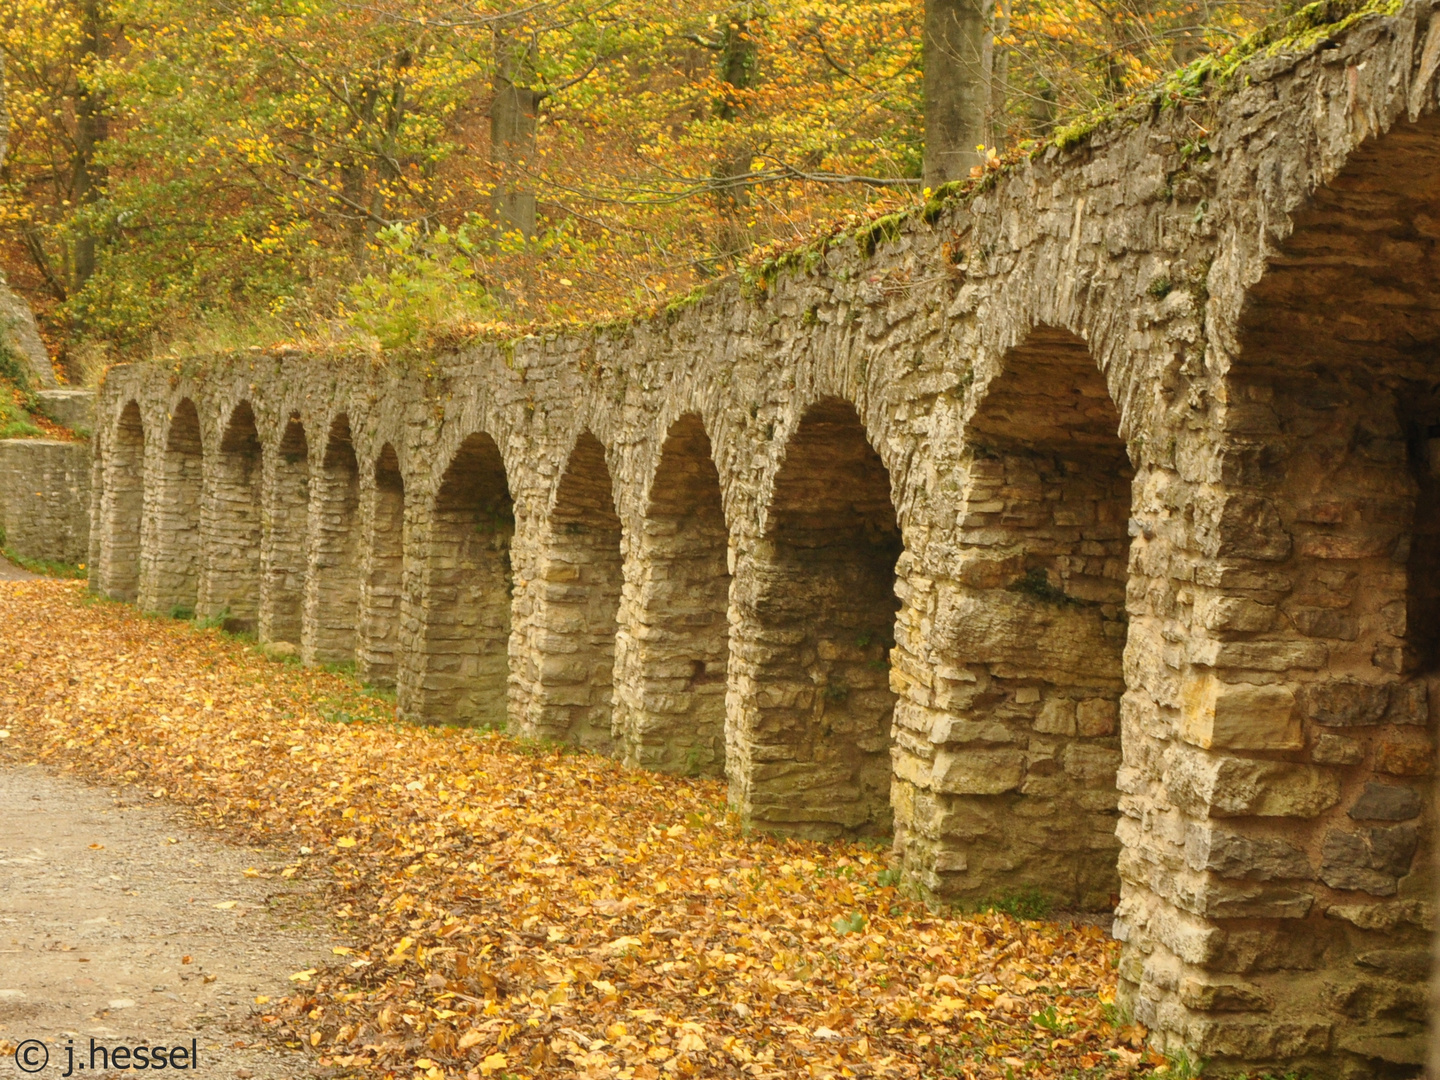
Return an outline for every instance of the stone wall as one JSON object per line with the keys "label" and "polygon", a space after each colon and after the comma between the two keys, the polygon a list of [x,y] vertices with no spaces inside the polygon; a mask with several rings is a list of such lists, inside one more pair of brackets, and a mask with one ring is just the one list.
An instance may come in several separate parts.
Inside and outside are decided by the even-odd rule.
{"label": "stone wall", "polygon": [[[0,439],[0,527],[6,546],[25,558],[72,564],[85,564],[90,544],[91,448],[87,442],[66,442],[44,439]],[[115,521],[114,542],[117,548],[125,546],[124,522]],[[138,529],[128,541],[138,548]]]}
{"label": "stone wall", "polygon": [[[354,659],[363,676],[396,685],[401,715],[419,722],[504,723],[519,734],[572,740],[645,767],[726,774],[734,807],[756,826],[810,835],[891,836],[911,886],[942,902],[1037,888],[1067,907],[1116,910],[1123,1000],[1161,1048],[1206,1056],[1214,1069],[1305,1068],[1322,1077],[1418,1076],[1425,1049],[1430,936],[1434,925],[1432,689],[1440,644],[1440,520],[1434,475],[1440,456],[1440,117],[1435,113],[1440,19],[1415,2],[1245,64],[1217,103],[1137,108],[1067,152],[1053,147],[936,215],[833,244],[747,294],[727,283],[692,305],[627,328],[551,335],[375,367],[274,352],[111,370],[98,414],[96,586],[157,610],[223,616],[268,638],[298,633],[308,660]],[[109,524],[131,520],[140,475],[140,547]]]}

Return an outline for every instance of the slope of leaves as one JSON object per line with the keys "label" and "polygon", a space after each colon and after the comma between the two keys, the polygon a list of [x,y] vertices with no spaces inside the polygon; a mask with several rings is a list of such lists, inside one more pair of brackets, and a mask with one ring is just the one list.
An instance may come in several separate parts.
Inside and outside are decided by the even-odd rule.
{"label": "slope of leaves", "polygon": [[400,727],[387,700],[350,679],[268,662],[243,642],[86,598],[76,585],[25,582],[0,588],[0,710],[10,751],[112,783],[130,783],[187,807],[199,821],[236,839],[273,845],[291,857],[283,876],[319,879],[346,940],[331,966],[294,973],[292,996],[256,1002],[270,1037],[310,1048],[319,1065],[361,1075],[659,1078],[663,1076],[1118,1077],[1149,1071],[1160,1062],[1137,1051],[1144,1031],[1112,1026],[1115,949],[1098,927],[1016,920],[1000,914],[943,917],[900,895],[884,852],[871,847],[746,836],[724,812],[722,785],[626,770],[613,761],[471,730]]}

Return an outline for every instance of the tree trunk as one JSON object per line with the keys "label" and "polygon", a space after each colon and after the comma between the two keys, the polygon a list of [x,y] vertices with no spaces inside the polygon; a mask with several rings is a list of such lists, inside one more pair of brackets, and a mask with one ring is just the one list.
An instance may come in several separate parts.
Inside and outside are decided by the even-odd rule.
{"label": "tree trunk", "polygon": [[491,109],[491,162],[496,168],[497,177],[492,199],[492,208],[497,228],[502,233],[517,232],[528,239],[536,234],[536,199],[533,191],[526,190],[516,174],[533,157],[536,143],[536,119],[538,104],[542,96],[530,84],[534,70],[534,45],[517,47],[504,30],[495,34],[495,68]]}
{"label": "tree trunk", "polygon": [[986,63],[986,41],[990,23],[985,6],[976,0],[926,0],[923,44],[924,60],[925,131],[924,182],[932,188],[947,182],[968,177],[971,168],[983,159],[976,147],[985,141],[989,90],[989,73]]}
{"label": "tree trunk", "polygon": [[[749,146],[741,146],[722,156],[712,173],[717,204],[721,217],[718,247],[726,255],[738,255],[750,247],[751,239],[746,216],[750,202],[747,182],[743,179],[751,170],[753,152]],[[758,46],[748,27],[752,14],[747,4],[730,12],[720,47],[720,75],[725,86],[736,91],[745,91],[755,86],[758,79]],[[727,90],[718,102],[717,113],[722,120],[730,121],[739,117],[745,109],[744,95]]]}
{"label": "tree trunk", "polygon": [[[105,169],[95,163],[96,150],[109,134],[103,93],[91,87],[88,80],[94,74],[85,72],[78,80],[75,102],[76,116],[76,140],[72,163],[73,177],[72,188],[77,205],[82,207],[95,201],[104,188]],[[102,0],[84,0],[81,6],[81,60],[93,70],[106,57],[108,44]],[[97,239],[89,226],[83,223],[75,244],[73,268],[73,292],[81,289],[95,271]]]}

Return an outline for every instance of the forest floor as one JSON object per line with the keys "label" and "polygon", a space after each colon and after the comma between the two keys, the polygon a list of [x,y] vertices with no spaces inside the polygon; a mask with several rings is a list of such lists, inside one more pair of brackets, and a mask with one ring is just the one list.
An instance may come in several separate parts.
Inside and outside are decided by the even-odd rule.
{"label": "forest floor", "polygon": [[[7,903],[32,906],[2,928],[34,954],[54,950],[62,961],[5,973],[0,1031],[52,1039],[92,1022],[160,1037],[166,1024],[220,1023],[236,1054],[233,1075],[401,1076],[427,1080],[562,1076],[647,1080],[671,1077],[1048,1077],[1093,1080],[1168,1072],[1113,1006],[1117,948],[1100,927],[1080,921],[937,913],[902,895],[886,849],[746,835],[725,808],[723,783],[629,770],[611,759],[473,730],[396,724],[393,699],[348,676],[266,660],[250,643],[90,598],[79,583],[28,580],[0,586],[0,803],[54,805],[45,824],[33,812],[0,832],[5,859],[24,858],[19,837],[50,830],[45,862],[0,865],[20,883]],[[127,986],[75,983],[62,958],[78,950],[94,964],[130,954]],[[63,885],[76,891],[65,910],[50,910],[43,897]],[[155,1020],[112,1005],[140,993]],[[118,895],[92,888],[107,865]],[[164,883],[161,856],[178,870]]]}

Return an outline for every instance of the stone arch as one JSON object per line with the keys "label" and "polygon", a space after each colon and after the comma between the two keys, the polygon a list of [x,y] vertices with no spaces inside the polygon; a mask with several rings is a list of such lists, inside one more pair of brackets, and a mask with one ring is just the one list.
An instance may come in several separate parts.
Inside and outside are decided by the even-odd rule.
{"label": "stone arch", "polygon": [[839,399],[823,399],[807,409],[790,439],[774,483],[764,535],[738,569],[733,594],[738,617],[731,654],[731,720],[726,736],[732,802],[757,826],[802,835],[886,835],[891,831],[890,743],[895,697],[889,686],[888,659],[895,633],[895,572],[903,546],[893,506],[889,476],[852,405]]}
{"label": "stone arch", "polygon": [[360,585],[359,469],[348,416],[341,412],[330,424],[320,468],[313,479],[309,527],[310,559],[306,585],[306,617],[301,653],[306,663],[346,663],[355,661]]}
{"label": "stone arch", "polygon": [[477,431],[462,442],[443,474],[430,517],[430,535],[423,569],[421,646],[404,670],[413,669],[416,681],[412,699],[401,704],[426,722],[447,722],[483,726],[504,726],[508,715],[509,644],[513,582],[510,551],[514,533],[514,510],[503,460],[493,437]]}
{"label": "stone arch", "polygon": [[254,633],[257,629],[260,591],[260,555],[262,534],[261,495],[262,451],[254,411],[248,400],[235,405],[224,427],[207,479],[206,496],[202,504],[202,544],[198,615],[207,619],[219,619],[226,630],[239,633]]}
{"label": "stone arch", "polygon": [[901,635],[901,668],[936,671],[934,687],[902,679],[901,737],[896,754],[897,837],[910,874],[935,896],[971,900],[1033,888],[1067,909],[1110,910],[1119,898],[1116,775],[1120,760],[1118,722],[1126,629],[1127,533],[1133,471],[1117,433],[1120,418],[1086,344],[1067,332],[1039,326],[1004,358],[1003,368],[981,392],[966,428],[958,475],[960,506],[947,578],[929,611],[930,632],[915,624]]}
{"label": "stone arch", "polygon": [[107,456],[102,500],[103,562],[99,570],[102,594],[112,599],[132,602],[137,599],[140,581],[141,533],[145,507],[145,429],[139,404],[131,399],[124,406],[114,427]]}
{"label": "stone arch", "polygon": [[627,763],[665,771],[721,776],[724,770],[725,689],[728,658],[728,533],[710,440],[700,417],[691,412],[670,427],[660,453],[638,542],[632,545],[616,653],[616,728]]}
{"label": "stone arch", "polygon": [[525,734],[570,742],[608,752],[612,747],[613,678],[619,603],[623,578],[620,522],[614,504],[612,483],[603,444],[587,430],[579,436],[561,475],[548,519],[541,555],[534,619],[538,628],[530,683],[534,688],[524,726]]}
{"label": "stone arch", "polygon": [[160,473],[154,513],[156,541],[144,568],[140,607],[181,618],[192,618],[196,612],[201,553],[203,470],[204,456],[201,425],[195,404],[189,397],[181,399],[172,409],[160,462]]}
{"label": "stone arch", "polygon": [[396,684],[404,575],[406,486],[396,451],[391,443],[385,443],[374,461],[373,483],[368,492],[370,506],[363,516],[370,524],[365,537],[367,548],[362,561],[360,638],[357,649],[358,672],[364,680],[375,685],[392,686]]}
{"label": "stone arch", "polygon": [[298,647],[302,632],[307,573],[306,535],[309,510],[310,476],[308,442],[304,427],[298,414],[292,414],[272,456],[265,493],[266,506],[262,556],[262,598],[258,634],[263,641],[289,643]]}
{"label": "stone arch", "polygon": [[[1205,486],[1168,494],[1189,525],[1190,575],[1184,583],[1149,582],[1144,613],[1186,649],[1166,659],[1171,671],[1134,690],[1136,743],[1127,802],[1122,991],[1165,1045],[1191,1044],[1221,1069],[1313,1070],[1319,1076],[1418,1077],[1426,1055],[1431,907],[1435,903],[1432,699],[1440,682],[1440,584],[1440,234],[1440,117],[1431,116],[1366,143],[1290,220],[1291,231],[1247,295],[1227,373],[1209,413],[1190,422],[1213,462]],[[1136,562],[1156,566],[1163,550],[1158,538]],[[1196,1039],[1222,1023],[1237,1037]],[[1202,951],[1187,946],[1202,935],[1215,946]]]}

